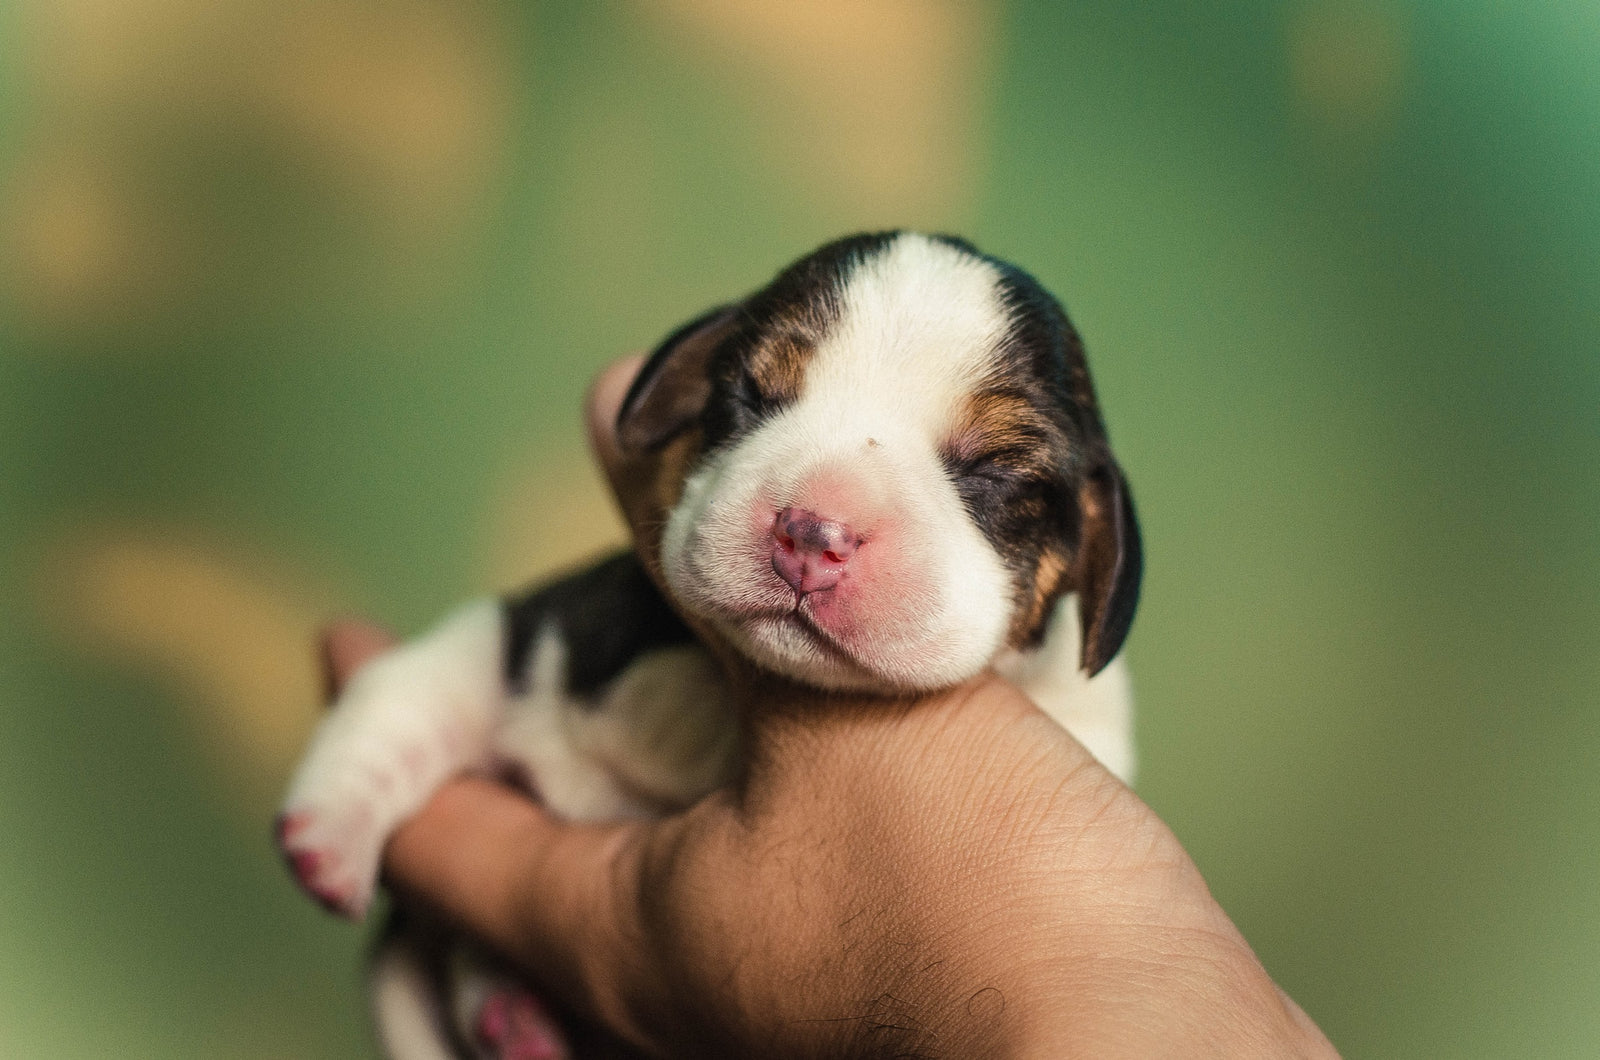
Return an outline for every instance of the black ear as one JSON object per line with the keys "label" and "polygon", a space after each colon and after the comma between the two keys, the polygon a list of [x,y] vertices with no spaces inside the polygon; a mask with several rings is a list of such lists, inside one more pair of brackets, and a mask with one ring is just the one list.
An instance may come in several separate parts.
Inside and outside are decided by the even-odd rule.
{"label": "black ear", "polygon": [[708,371],[711,356],[736,327],[738,306],[723,306],[712,310],[677,329],[654,350],[631,385],[617,416],[617,438],[623,447],[638,450],[655,450],[691,426],[705,408],[711,387]]}
{"label": "black ear", "polygon": [[1090,471],[1078,496],[1083,523],[1080,543],[1071,573],[1071,582],[1078,597],[1082,643],[1081,668],[1092,677],[1114,658],[1128,633],[1137,606],[1142,572],[1141,540],[1130,493],[1119,467],[1109,460]]}

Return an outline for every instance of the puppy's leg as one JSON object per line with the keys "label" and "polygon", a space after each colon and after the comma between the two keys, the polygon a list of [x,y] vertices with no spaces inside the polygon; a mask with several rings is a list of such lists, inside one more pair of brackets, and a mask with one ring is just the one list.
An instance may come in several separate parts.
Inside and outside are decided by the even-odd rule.
{"label": "puppy's leg", "polygon": [[485,1060],[569,1060],[571,1053],[565,1036],[554,1017],[529,987],[491,966],[465,945],[457,944],[449,959],[449,993],[456,1032],[461,1041],[471,1043],[473,1056]]}
{"label": "puppy's leg", "polygon": [[377,1034],[384,1053],[391,1060],[459,1060],[460,1053],[448,1033],[440,985],[417,941],[402,932],[388,936],[381,942],[369,972],[368,982],[370,1003]]}
{"label": "puppy's leg", "polygon": [[376,883],[382,846],[392,831],[420,807],[451,776],[485,762],[493,729],[504,711],[506,696],[503,674],[503,615],[498,602],[486,599],[459,610],[428,634],[370,662],[352,678],[336,706],[322,722],[290,786],[277,826],[279,843],[302,887],[329,909],[359,920],[368,906]]}

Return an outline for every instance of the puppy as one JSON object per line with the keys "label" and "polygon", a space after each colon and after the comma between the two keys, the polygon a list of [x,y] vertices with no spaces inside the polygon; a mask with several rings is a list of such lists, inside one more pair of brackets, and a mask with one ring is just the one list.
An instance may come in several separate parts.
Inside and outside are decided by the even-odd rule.
{"label": "puppy", "polygon": [[[739,735],[720,671],[680,614],[762,670],[820,689],[896,694],[949,686],[995,665],[1125,780],[1133,773],[1128,680],[1116,657],[1133,619],[1141,573],[1141,546],[1130,493],[1106,438],[1079,339],[1059,303],[1028,275],[953,238],[889,232],[841,239],[796,262],[745,301],[713,310],[670,335],[649,357],[621,407],[617,427],[621,446],[659,454],[659,540],[649,542],[666,598],[634,553],[623,553],[520,597],[469,604],[427,634],[363,667],[319,729],[283,803],[278,840],[299,883],[328,908],[358,919],[369,906],[386,837],[452,775],[471,770],[515,776],[554,811],[581,821],[658,813],[689,804],[733,776]],[[393,1058],[558,1056],[565,1049],[533,1001],[463,942],[423,930],[412,918],[379,949],[372,989],[381,1038]]]}

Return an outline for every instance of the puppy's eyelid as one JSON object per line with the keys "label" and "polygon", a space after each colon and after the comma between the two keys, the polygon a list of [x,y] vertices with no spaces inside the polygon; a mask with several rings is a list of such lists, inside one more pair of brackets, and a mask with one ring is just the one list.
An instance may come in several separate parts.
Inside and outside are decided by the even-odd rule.
{"label": "puppy's eyelid", "polygon": [[979,458],[969,463],[966,474],[989,478],[1015,478],[1028,470],[1026,464],[1009,459],[1004,455],[992,455]]}
{"label": "puppy's eyelid", "polygon": [[980,430],[967,430],[957,434],[944,444],[943,453],[946,460],[965,466],[1000,463],[1019,466],[1038,462],[1041,452],[1035,438],[1023,432],[1000,432]]}
{"label": "puppy's eyelid", "polygon": [[753,405],[759,406],[766,403],[769,399],[751,369],[747,366],[741,366],[737,379],[738,390],[740,398]]}
{"label": "puppy's eyelid", "polygon": [[1031,449],[999,448],[952,457],[946,460],[951,472],[958,481],[964,479],[978,479],[1020,488],[1050,480],[1052,476],[1048,461],[1043,455]]}

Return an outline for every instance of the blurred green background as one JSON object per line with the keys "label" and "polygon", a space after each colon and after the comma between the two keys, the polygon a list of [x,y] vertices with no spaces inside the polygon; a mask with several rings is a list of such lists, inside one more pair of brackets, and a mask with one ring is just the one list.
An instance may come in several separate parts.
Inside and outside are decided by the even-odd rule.
{"label": "blurred green background", "polygon": [[365,932],[329,919],[293,891],[266,838],[278,790],[317,708],[310,638],[327,616],[358,610],[413,631],[469,593],[516,583],[617,536],[582,451],[576,410],[592,372],[833,235],[899,224],[958,232],[1033,271],[1065,299],[1087,338],[1107,417],[1140,506],[1150,566],[1129,652],[1140,697],[1141,792],[1173,825],[1271,971],[1351,1057],[1594,1057],[1600,1025],[1600,58],[1600,8],[1590,0],[1209,0],[511,2],[504,0],[10,0],[0,13],[0,674],[0,1057],[309,1058],[371,1055],[356,972]]}

